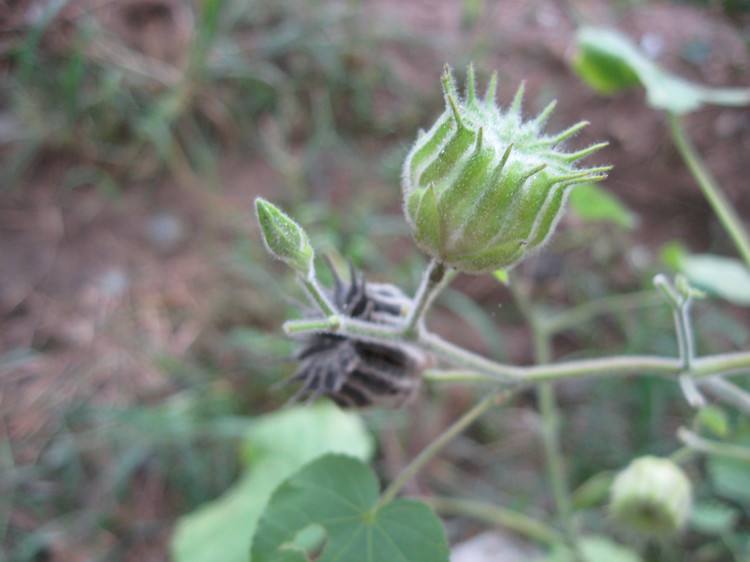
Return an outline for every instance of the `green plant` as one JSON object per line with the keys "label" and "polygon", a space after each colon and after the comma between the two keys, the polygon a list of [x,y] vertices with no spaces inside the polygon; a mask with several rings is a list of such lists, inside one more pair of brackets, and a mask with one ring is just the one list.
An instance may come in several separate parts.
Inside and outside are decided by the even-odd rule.
{"label": "green plant", "polygon": [[[745,271],[741,283],[731,280],[728,285],[741,285],[750,286],[750,238],[741,220],[693,146],[684,128],[682,116],[709,104],[728,106],[741,106],[750,104],[750,89],[730,88],[711,88],[682,79],[665,71],[645,55],[625,36],[614,30],[584,26],[578,33],[578,54],[574,61],[573,67],[582,79],[598,92],[609,95],[625,89],[640,85],[646,90],[648,104],[653,108],[667,113],[670,133],[677,149],[745,263]],[[687,272],[691,269],[687,258],[685,266]]]}
{"label": "green plant", "polygon": [[[423,377],[435,383],[472,383],[485,385],[485,397],[424,448],[379,494],[368,470],[343,456],[324,457],[302,468],[275,491],[261,519],[251,552],[251,562],[326,560],[391,561],[399,550],[403,559],[434,562],[449,559],[444,536],[432,513],[419,504],[396,499],[403,487],[454,438],[479,417],[524,389],[535,388],[542,417],[542,435],[549,479],[558,514],[556,527],[497,506],[445,498],[428,498],[424,501],[438,509],[508,526],[552,547],[550,560],[636,560],[648,555],[651,543],[624,547],[605,537],[581,532],[574,497],[571,493],[560,441],[560,413],[552,383],[588,377],[607,379],[626,374],[655,374],[680,381],[682,392],[690,405],[702,408],[707,393],[745,415],[750,415],[750,394],[724,377],[750,368],[750,351],[696,357],[690,311],[691,301],[704,295],[679,275],[674,283],[659,275],[653,281],[673,311],[679,356],[629,355],[552,362],[551,335],[604,308],[622,306],[625,298],[552,316],[532,302],[528,282],[513,275],[509,283],[519,309],[530,325],[537,364],[526,368],[498,363],[453,344],[427,329],[424,316],[457,272],[475,273],[512,265],[528,256],[524,251],[510,258],[493,250],[507,242],[533,247],[545,241],[565,203],[564,191],[559,197],[548,181],[538,188],[541,205],[528,205],[523,191],[536,185],[528,171],[509,178],[501,174],[484,184],[456,180],[483,157],[482,133],[461,124],[473,122],[472,107],[475,102],[473,71],[469,72],[466,100],[460,102],[449,74],[445,79],[446,109],[435,129],[416,143],[433,153],[432,178],[423,185],[411,175],[419,148],[406,160],[404,184],[407,214],[418,244],[433,256],[412,301],[404,308],[398,321],[373,317],[365,320],[343,309],[318,282],[314,261],[308,261],[309,246],[300,244],[302,228],[278,210],[267,214],[260,224],[267,246],[284,261],[311,263],[310,268],[295,268],[299,281],[317,310],[315,315],[283,324],[286,334],[310,338],[323,333],[337,342],[365,342],[396,350],[414,347],[453,368],[424,370]],[[464,235],[474,207],[484,203],[483,195],[492,189],[494,180],[515,196],[508,207],[521,209],[508,229],[499,231],[512,239],[493,238],[489,259],[465,259],[445,252],[444,242]],[[486,157],[502,167],[510,145],[521,144],[530,152],[525,158],[532,161],[569,136],[568,131],[550,143],[546,137],[525,138],[540,134],[539,128],[508,127],[505,146],[492,146]],[[747,461],[749,450],[741,445],[710,441],[685,429],[678,434],[685,446],[674,453],[674,461],[685,462],[697,453],[717,454],[741,463]],[[669,532],[684,524],[690,494],[682,480],[678,513],[658,495],[650,496],[654,508],[667,514]],[[323,528],[327,541],[312,548],[298,545],[299,532]],[[634,479],[660,478],[646,458]],[[572,183],[598,178],[600,171],[582,170],[566,180]],[[455,192],[455,200],[441,208],[436,191]],[[442,127],[455,137],[440,149],[438,137]],[[376,379],[381,370],[374,356],[366,367]],[[481,214],[491,219],[498,207],[489,203]],[[539,240],[531,240],[539,223],[547,226]],[[467,238],[465,252],[471,252],[471,240],[483,246],[488,240]],[[623,68],[621,82],[631,83],[634,75]],[[257,201],[258,208],[273,209],[268,201]],[[621,505],[621,494],[614,490],[614,504]],[[506,280],[507,271],[495,271],[499,279]],[[662,541],[667,540],[658,529],[650,529]],[[496,166],[477,167],[479,175]],[[510,116],[519,124],[518,109]],[[320,391],[333,397],[333,388]],[[461,149],[449,150],[454,140]],[[605,490],[612,479],[603,479]],[[466,150],[472,144],[480,150]]]}

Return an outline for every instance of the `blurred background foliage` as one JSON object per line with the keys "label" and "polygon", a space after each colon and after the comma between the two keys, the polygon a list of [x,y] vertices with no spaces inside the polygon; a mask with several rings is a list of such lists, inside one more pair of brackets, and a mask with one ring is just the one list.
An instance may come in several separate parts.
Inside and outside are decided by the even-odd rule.
{"label": "blurred background foliage", "polygon": [[[605,191],[583,186],[575,192],[563,228],[549,248],[519,269],[549,320],[556,358],[613,353],[676,353],[670,310],[655,298],[649,281],[656,272],[676,270],[689,254],[733,255],[733,249],[669,141],[663,116],[647,108],[640,90],[605,98],[588,88],[572,71],[576,29],[584,23],[617,27],[663,67],[711,86],[746,86],[750,80],[750,5],[742,0],[712,1],[580,0],[562,2],[335,0],[8,0],[0,3],[0,471],[0,560],[24,562],[48,560],[165,560],[171,551],[177,560],[200,560],[200,548],[184,547],[185,528],[233,506],[233,494],[262,482],[268,459],[285,458],[287,474],[310,456],[285,454],[289,439],[278,438],[279,451],[250,452],[289,432],[288,424],[322,424],[310,447],[369,456],[369,438],[351,415],[339,423],[345,435],[323,429],[335,414],[324,407],[285,415],[303,417],[268,428],[292,390],[278,384],[293,371],[291,343],[278,336],[281,320],[298,314],[301,296],[282,267],[266,258],[250,213],[254,195],[269,196],[307,227],[318,249],[342,268],[348,259],[374,280],[392,282],[412,291],[425,261],[412,244],[400,212],[399,166],[411,140],[443,104],[436,84],[444,61],[460,69],[473,59],[482,80],[497,67],[504,103],[525,78],[529,114],[558,98],[551,128],[585,117],[593,125],[574,142],[611,141],[600,161],[616,164]],[[637,454],[668,454],[676,447],[674,431],[693,416],[673,383],[652,377],[560,384],[564,442],[581,518],[590,532],[614,532],[602,511],[608,478]],[[531,396],[494,412],[448,448],[408,491],[482,498],[538,515],[551,512],[538,442],[539,419]],[[674,561],[738,561],[750,559],[750,467],[712,457],[690,466],[698,501],[689,532],[671,547]],[[431,317],[437,332],[503,361],[525,364],[533,359],[527,330],[508,290],[490,276],[460,278]],[[472,401],[476,388],[426,388],[415,407],[396,413],[372,411],[362,416],[375,440],[374,467],[388,478]],[[746,108],[703,109],[686,121],[695,143],[742,216],[748,217],[747,154],[750,149],[750,115]],[[712,298],[695,306],[700,353],[750,348],[750,315],[741,301]],[[750,423],[722,410],[699,414],[692,425],[736,443],[750,441]],[[482,529],[474,522],[457,518],[446,521],[451,542],[462,542]],[[233,560],[250,531],[238,515],[240,537],[212,560]]]}

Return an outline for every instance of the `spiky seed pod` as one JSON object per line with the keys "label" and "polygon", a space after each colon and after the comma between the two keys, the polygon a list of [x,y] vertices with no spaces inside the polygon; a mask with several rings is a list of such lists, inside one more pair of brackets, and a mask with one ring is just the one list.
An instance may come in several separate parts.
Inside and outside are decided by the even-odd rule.
{"label": "spiky seed pod", "polygon": [[551,103],[535,118],[524,121],[521,114],[524,86],[520,86],[510,107],[504,111],[495,104],[497,73],[493,74],[483,100],[477,96],[473,66],[468,67],[465,96],[460,98],[450,69],[447,65],[441,80],[446,108],[429,131],[420,133],[404,162],[402,180],[404,211],[417,243],[425,252],[449,266],[468,273],[479,273],[510,267],[548,240],[563,212],[568,192],[577,183],[599,181],[606,177],[609,166],[579,168],[576,163],[607,145],[601,142],[575,152],[561,151],[560,144],[588,125],[584,120],[555,135],[546,135],[542,130],[556,103]]}
{"label": "spiky seed pod", "polygon": [[[297,355],[300,365],[292,380],[303,383],[293,399],[309,401],[325,395],[344,408],[382,407],[387,408],[400,408],[416,395],[421,383],[421,373],[427,364],[427,356],[417,348],[403,343],[383,344],[360,340],[340,335],[320,333],[308,336],[303,340],[303,346]],[[350,283],[344,283],[331,267],[334,274],[335,286],[331,296],[333,303],[341,313],[354,318],[382,324],[395,324],[403,320],[402,313],[411,302],[399,289],[391,285],[368,283],[352,269]]]}
{"label": "spiky seed pod", "polygon": [[617,521],[629,528],[642,534],[657,537],[668,536],[680,530],[684,525],[689,515],[692,495],[690,482],[680,467],[668,459],[648,456],[636,459],[616,477],[611,492],[610,510]]}

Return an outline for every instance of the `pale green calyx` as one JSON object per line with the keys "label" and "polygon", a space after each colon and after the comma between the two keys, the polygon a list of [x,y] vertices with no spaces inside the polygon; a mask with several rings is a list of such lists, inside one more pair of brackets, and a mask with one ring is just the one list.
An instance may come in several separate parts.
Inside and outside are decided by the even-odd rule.
{"label": "pale green calyx", "polygon": [[611,166],[579,168],[577,162],[602,148],[607,143],[599,143],[575,152],[560,151],[560,144],[586,126],[587,122],[580,122],[557,134],[543,134],[543,127],[556,105],[553,101],[535,118],[524,121],[521,114],[524,86],[520,86],[510,107],[503,111],[495,102],[497,75],[493,74],[484,98],[477,97],[473,66],[468,67],[465,97],[459,97],[450,68],[446,67],[441,81],[447,107],[428,132],[421,132],[404,162],[402,180],[405,214],[420,248],[446,265],[467,273],[482,273],[512,266],[548,240],[562,214],[569,189],[579,183],[603,180]]}
{"label": "pale green calyx", "polygon": [[257,219],[260,226],[266,248],[273,256],[285,262],[299,274],[305,277],[309,276],[313,266],[314,252],[306,232],[292,219],[277,207],[263,198],[258,197],[255,201]]}
{"label": "pale green calyx", "polygon": [[630,529],[649,536],[668,536],[680,530],[684,525],[690,513],[692,492],[690,482],[681,468],[669,459],[647,456],[636,459],[616,477],[611,492],[610,511],[617,521]]}

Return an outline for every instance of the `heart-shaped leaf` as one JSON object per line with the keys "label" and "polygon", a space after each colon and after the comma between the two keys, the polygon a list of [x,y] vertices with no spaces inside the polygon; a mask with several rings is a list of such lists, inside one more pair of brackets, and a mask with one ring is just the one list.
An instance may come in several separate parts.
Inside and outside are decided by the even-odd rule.
{"label": "heart-shaped leaf", "polygon": [[359,460],[341,455],[327,455],[310,463],[288,479],[275,491],[259,523],[252,546],[250,562],[307,562],[304,553],[293,545],[293,540],[298,533],[311,525],[320,525],[325,529],[327,536],[325,547],[318,562],[354,561],[361,562],[449,562],[449,549],[441,522],[428,506],[418,501],[399,499],[378,508],[379,488],[376,476],[370,468]]}
{"label": "heart-shaped leaf", "polygon": [[358,416],[340,410],[330,403],[321,403],[314,406],[293,408],[261,417],[249,432],[243,448],[243,457],[247,465],[247,472],[236,485],[215,501],[179,520],[171,546],[172,559],[176,562],[247,562],[247,557],[255,527],[272,492],[283,480],[308,462],[330,452],[344,453],[368,460],[372,451],[372,441]]}
{"label": "heart-shaped leaf", "polygon": [[648,103],[654,108],[678,114],[684,114],[698,109],[705,104],[732,106],[750,105],[750,89],[736,88],[712,88],[688,81],[665,71],[643,53],[629,38],[614,30],[596,27],[582,27],[577,34],[578,55],[573,62],[574,69],[584,81],[596,90],[604,94],[611,94],[639,84],[646,88]]}

